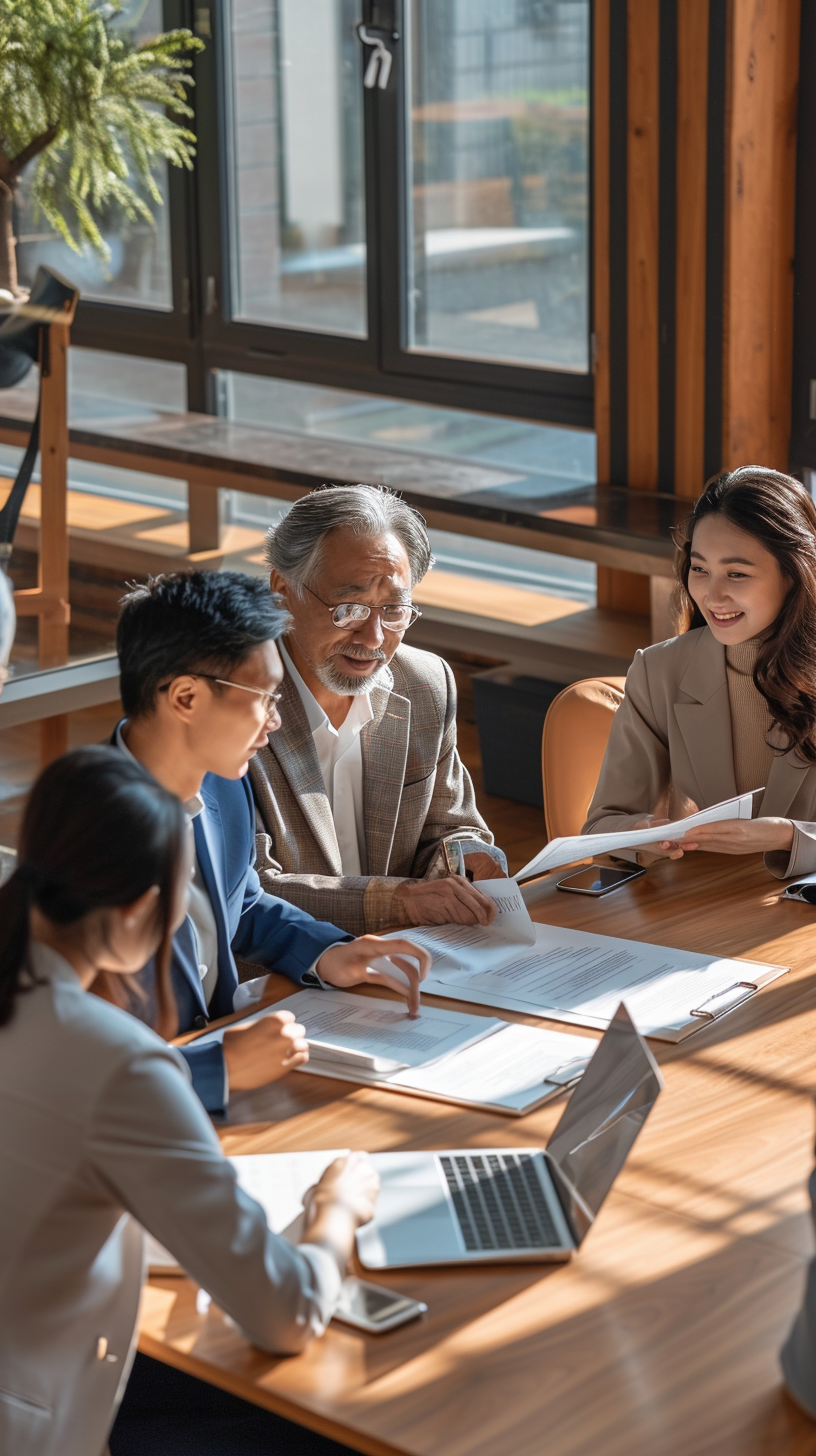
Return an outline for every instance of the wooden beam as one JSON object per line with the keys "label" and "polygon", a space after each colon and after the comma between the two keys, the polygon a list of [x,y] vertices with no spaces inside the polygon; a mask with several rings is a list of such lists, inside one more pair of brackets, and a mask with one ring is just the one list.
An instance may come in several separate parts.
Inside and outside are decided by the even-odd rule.
{"label": "wooden beam", "polygon": [[[659,140],[659,6],[656,0],[627,0],[627,486],[656,489],[658,468],[658,186]],[[609,214],[608,137],[604,148],[598,133],[605,117],[598,115],[599,100],[605,103],[608,118],[608,64],[605,71],[606,96],[597,94],[601,66],[597,64],[595,88],[596,124],[595,168],[596,178],[595,206],[605,206],[599,237],[596,224],[596,248],[606,241],[606,269],[595,259],[596,316],[604,327],[604,316],[597,311],[598,284],[606,311],[607,342],[605,355],[599,339],[598,355],[601,366],[601,408],[607,412],[596,417],[606,431],[603,443],[599,432],[598,479],[604,480],[603,466],[609,459],[609,375],[608,371],[609,249]],[[650,611],[649,579],[629,572],[598,566],[597,601],[600,608],[646,616]],[[595,17],[596,32],[609,43],[609,7]],[[600,196],[597,175],[600,163]]]}
{"label": "wooden beam", "polygon": [[729,15],[728,94],[726,137],[723,465],[761,464],[784,470],[788,465],[791,395],[795,162],[800,0],[731,0]]}
{"label": "wooden beam", "polygon": [[659,160],[659,34],[660,8],[655,0],[627,0],[628,55],[627,200],[628,247],[627,286],[628,486],[636,488],[656,489],[658,472],[658,182]]}
{"label": "wooden beam", "polygon": [[593,285],[594,289],[593,352],[597,480],[610,483],[610,427],[609,348],[610,244],[609,214],[610,198],[610,167],[609,144],[610,114],[609,55],[610,33],[610,0],[595,0],[593,45],[594,63],[593,86]]}
{"label": "wooden beam", "polygon": [[675,488],[677,495],[697,497],[704,483],[706,270],[707,107],[709,0],[682,0],[677,9],[677,165],[675,417]]}

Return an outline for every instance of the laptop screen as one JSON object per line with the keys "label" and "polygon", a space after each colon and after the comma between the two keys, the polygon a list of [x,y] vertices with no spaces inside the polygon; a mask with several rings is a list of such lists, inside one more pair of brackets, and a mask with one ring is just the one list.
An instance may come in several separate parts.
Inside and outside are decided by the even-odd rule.
{"label": "laptop screen", "polygon": [[556,1186],[576,1243],[580,1245],[620,1171],[664,1083],[648,1047],[635,1028],[624,1005],[620,1004],[547,1145],[547,1156]]}

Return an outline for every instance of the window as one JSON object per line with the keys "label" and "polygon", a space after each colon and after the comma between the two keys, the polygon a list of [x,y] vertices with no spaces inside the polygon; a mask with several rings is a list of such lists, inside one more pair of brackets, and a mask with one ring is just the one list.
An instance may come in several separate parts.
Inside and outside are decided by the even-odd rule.
{"label": "window", "polygon": [[[130,355],[159,387],[154,407],[183,408],[176,387],[164,389],[160,371],[171,366],[186,372],[186,408],[229,413],[257,391],[258,408],[277,420],[277,401],[306,386],[330,393],[336,426],[403,450],[443,454],[526,449],[529,469],[567,489],[593,477],[594,461],[589,264],[591,0],[223,0],[127,0],[116,22],[145,40],[157,28],[193,23],[205,46],[195,62],[196,172],[160,167],[155,174],[165,200],[152,230],[111,213],[102,228],[112,254],[106,266],[85,252],[80,259],[23,210],[17,221],[23,277],[47,260],[83,290],[72,341],[101,359],[90,394],[119,409],[121,368],[110,357]],[[128,400],[136,401],[141,385],[128,382]]]}
{"label": "window", "polygon": [[229,0],[226,11],[229,206],[231,294],[235,319],[363,337],[367,332],[365,215],[363,172],[363,93],[359,45],[353,28],[360,19],[358,0],[268,0],[264,3]]}
{"label": "window", "polygon": [[[76,283],[85,299],[152,309],[172,310],[173,302],[171,269],[168,166],[159,158],[152,172],[164,202],[158,207],[150,197],[143,196],[156,220],[155,228],[142,219],[128,219],[114,206],[97,221],[110,256],[105,261],[86,244],[79,255],[53,231],[43,217],[38,217],[26,197],[25,178],[22,183],[22,206],[17,224],[19,277],[22,284],[30,285],[38,264],[49,264]],[[126,0],[115,19],[116,26],[142,43],[163,27],[162,0]]]}
{"label": "window", "polygon": [[408,342],[410,348],[500,361],[586,371],[588,366],[588,170],[589,13],[584,4],[511,3],[507,0],[412,0],[410,7],[410,79],[407,91],[410,183],[407,214],[410,239]]}
{"label": "window", "polygon": [[[593,422],[589,337],[589,158],[590,0],[309,0],[231,0],[207,11],[212,30],[196,91],[201,141],[198,178],[203,357],[205,372],[225,368],[590,428]],[[210,105],[226,117],[220,132],[209,125]],[[214,215],[214,198],[221,197],[220,223]]]}

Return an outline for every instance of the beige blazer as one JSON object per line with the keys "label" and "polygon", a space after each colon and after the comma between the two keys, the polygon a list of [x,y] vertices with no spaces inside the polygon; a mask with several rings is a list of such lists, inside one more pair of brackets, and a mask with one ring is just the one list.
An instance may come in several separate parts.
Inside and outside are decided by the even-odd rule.
{"label": "beige blazer", "polygon": [[3,1456],[100,1456],[130,1366],[143,1272],[143,1227],[156,1236],[257,1345],[282,1353],[297,1352],[328,1323],[341,1286],[337,1266],[326,1250],[313,1246],[294,1247],[269,1231],[263,1209],[237,1187],[234,1173],[194,1092],[182,1057],[134,1017],[83,991],[70,965],[44,946],[31,946],[30,964],[41,984],[19,998],[11,1022],[0,1029],[0,1447]]}
{"label": "beige blazer", "polygon": [[[630,829],[637,819],[654,812],[672,817],[708,807],[736,794],[732,746],[732,730],[724,650],[706,626],[638,652],[628,673],[624,700],[614,718],[601,772],[582,833]],[[784,734],[776,733],[777,752],[768,777],[758,811],[759,816],[788,818],[795,826],[791,853],[776,851],[765,856],[766,867],[779,879],[816,872],[816,766],[807,765],[794,751],[784,751]]]}
{"label": "beige blazer", "polygon": [[456,689],[449,665],[434,654],[401,645],[390,664],[390,683],[371,690],[372,719],[361,731],[367,877],[343,876],[334,824],[306,714],[296,687],[287,673],[282,683],[281,728],[269,736],[268,745],[251,760],[250,776],[259,816],[256,866],[264,889],[357,935],[397,923],[392,903],[394,891],[400,880],[431,875],[440,867],[442,840],[462,834],[492,844],[492,836],[477,810],[472,782],[458,755],[456,731]]}

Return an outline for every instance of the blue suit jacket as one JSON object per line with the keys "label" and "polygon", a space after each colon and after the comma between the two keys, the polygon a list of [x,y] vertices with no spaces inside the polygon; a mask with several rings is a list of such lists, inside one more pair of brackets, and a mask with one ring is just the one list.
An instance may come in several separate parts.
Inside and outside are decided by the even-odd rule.
{"label": "blue suit jacket", "polygon": [[[179,1035],[203,1025],[204,1021],[231,1014],[238,981],[235,956],[278,972],[299,985],[318,983],[310,968],[328,946],[353,938],[332,924],[319,921],[297,907],[262,890],[255,868],[255,811],[248,777],[232,781],[208,774],[200,790],[205,807],[193,822],[196,852],[200,869],[215,915],[218,939],[218,978],[208,1009],[203,995],[192,924],[188,916],[174,939],[172,966],[173,986],[179,1013]],[[225,1077],[221,1045],[196,1049],[193,1045],[181,1049],[190,1066],[196,1090],[209,1111],[223,1110]]]}
{"label": "blue suit jacket", "polygon": [[[218,947],[218,978],[208,1007],[203,995],[193,927],[189,915],[174,937],[171,967],[173,988],[178,1010],[178,1034],[205,1028],[207,1021],[232,1013],[238,978],[235,955],[280,973],[299,985],[319,983],[310,968],[328,946],[354,938],[336,926],[318,920],[288,902],[262,891],[255,867],[255,809],[248,777],[231,781],[209,773],[205,778],[200,792],[205,806],[193,821],[196,855],[216,920]],[[189,1064],[197,1094],[209,1112],[224,1111],[225,1101],[224,1053],[220,1044],[198,1048],[193,1044],[179,1049]],[[154,968],[151,962],[138,977],[146,996],[145,1014],[149,1014]]]}

